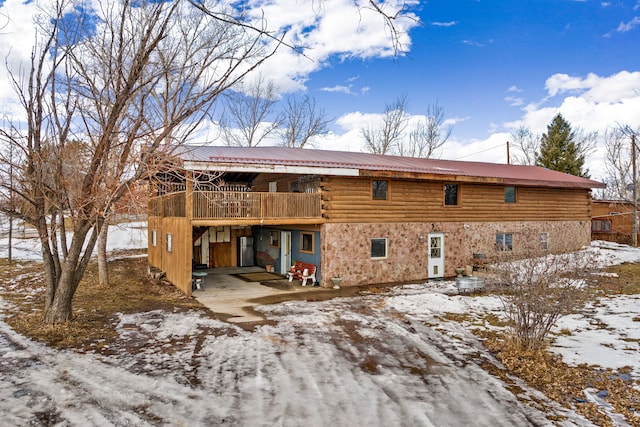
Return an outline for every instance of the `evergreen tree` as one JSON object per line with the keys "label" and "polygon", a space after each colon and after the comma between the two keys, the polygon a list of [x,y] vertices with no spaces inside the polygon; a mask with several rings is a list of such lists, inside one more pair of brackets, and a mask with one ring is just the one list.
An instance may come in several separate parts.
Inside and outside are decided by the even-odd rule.
{"label": "evergreen tree", "polygon": [[589,178],[588,170],[584,170],[585,156],[584,151],[579,142],[576,142],[576,134],[572,129],[570,123],[565,120],[562,115],[558,113],[547,127],[547,132],[541,136],[540,150],[536,157],[536,165],[582,177]]}

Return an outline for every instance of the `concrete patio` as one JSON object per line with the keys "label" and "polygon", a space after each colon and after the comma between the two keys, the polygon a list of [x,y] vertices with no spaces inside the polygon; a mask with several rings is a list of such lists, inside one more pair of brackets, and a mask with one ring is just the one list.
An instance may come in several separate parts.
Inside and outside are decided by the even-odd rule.
{"label": "concrete patio", "polygon": [[266,272],[262,267],[232,267],[198,270],[207,273],[201,290],[194,290],[192,295],[202,304],[228,322],[237,323],[261,321],[265,319],[259,312],[253,311],[254,306],[285,301],[291,299],[305,298],[311,294],[327,294],[335,291],[323,288],[310,286],[302,287],[297,279],[289,283],[285,277],[266,282],[274,285],[272,286],[263,285],[259,282],[248,282],[232,275],[240,274]]}

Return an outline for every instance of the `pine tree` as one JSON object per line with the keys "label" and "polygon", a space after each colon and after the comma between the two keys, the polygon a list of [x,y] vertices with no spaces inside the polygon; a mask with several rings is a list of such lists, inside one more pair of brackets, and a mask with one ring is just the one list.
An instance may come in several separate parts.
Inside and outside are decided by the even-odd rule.
{"label": "pine tree", "polygon": [[565,120],[561,114],[557,114],[552,121],[547,127],[547,133],[543,134],[541,138],[540,150],[536,157],[536,165],[582,177],[589,178],[588,170],[584,170],[585,156],[579,142],[576,142],[576,134],[572,129],[570,123]]}

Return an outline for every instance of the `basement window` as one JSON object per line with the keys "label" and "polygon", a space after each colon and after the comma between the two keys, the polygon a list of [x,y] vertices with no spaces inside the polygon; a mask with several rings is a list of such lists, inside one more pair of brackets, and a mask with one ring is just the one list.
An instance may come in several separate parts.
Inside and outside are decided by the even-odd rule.
{"label": "basement window", "polygon": [[387,238],[371,238],[371,259],[383,259],[387,257]]}
{"label": "basement window", "polygon": [[541,249],[546,251],[547,250],[549,249],[549,233],[547,232],[542,232],[540,235],[540,239]]}
{"label": "basement window", "polygon": [[513,237],[512,233],[496,233],[496,249],[499,251],[513,251]]}

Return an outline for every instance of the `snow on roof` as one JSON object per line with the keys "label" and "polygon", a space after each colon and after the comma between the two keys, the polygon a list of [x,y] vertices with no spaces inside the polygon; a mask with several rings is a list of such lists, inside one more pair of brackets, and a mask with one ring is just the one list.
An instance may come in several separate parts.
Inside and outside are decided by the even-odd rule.
{"label": "snow on roof", "polygon": [[570,188],[606,188],[604,183],[536,166],[512,165],[493,163],[416,158],[353,152],[277,147],[238,147],[216,146],[197,146],[185,145],[176,150],[176,155],[184,162],[186,169],[195,169],[208,165],[246,166],[255,165],[274,167],[305,168],[322,169],[324,174],[329,174],[332,169],[337,176],[341,170],[358,171],[360,175],[373,175],[377,172],[404,174],[413,174],[414,178],[434,179],[434,175],[450,180],[458,181],[462,177],[488,179],[502,184]]}

